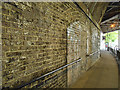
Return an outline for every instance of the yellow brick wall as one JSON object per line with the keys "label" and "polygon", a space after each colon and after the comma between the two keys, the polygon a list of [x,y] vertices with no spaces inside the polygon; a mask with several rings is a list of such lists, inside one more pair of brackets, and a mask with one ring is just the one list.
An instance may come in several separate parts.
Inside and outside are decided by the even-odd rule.
{"label": "yellow brick wall", "polygon": [[[89,29],[90,25],[90,21],[89,20],[82,11],[78,9],[74,3],[56,2],[57,3],[47,2],[35,2],[37,3],[29,2],[30,3],[24,2],[25,3],[21,2],[16,3],[10,2],[12,3],[2,3],[2,50],[3,59],[2,61],[2,65],[3,71],[2,69],[3,76],[2,74],[3,80],[3,87],[17,87],[24,84],[29,82],[34,79],[41,76],[62,66],[66,65],[66,64],[78,59],[78,58],[82,58],[82,61],[69,67],[56,72],[56,73],[52,74],[26,86],[26,88],[29,87],[33,87],[37,85],[39,85],[36,87],[48,88],[57,87],[55,88],[62,87],[66,87],[70,85],[76,81],[76,80],[86,69],[87,40],[87,31],[92,32]],[[72,26],[71,36],[69,38],[68,35],[68,28],[75,22],[75,27]],[[91,46],[98,45],[93,43],[89,45],[89,47],[93,48],[89,50],[97,50]],[[90,33],[91,41],[93,40],[92,35],[94,36],[94,29],[91,35]],[[74,38],[73,42],[69,41],[72,36]],[[96,29],[94,25],[92,25],[95,29],[96,31],[95,33],[98,33],[97,28]],[[96,41],[100,38],[95,37]],[[76,42],[77,39],[77,44]]]}
{"label": "yellow brick wall", "polygon": [[0,1],[0,88],[2,88],[2,29],[1,31],[2,22],[1,24],[2,18],[1,19],[2,16],[2,6]]}

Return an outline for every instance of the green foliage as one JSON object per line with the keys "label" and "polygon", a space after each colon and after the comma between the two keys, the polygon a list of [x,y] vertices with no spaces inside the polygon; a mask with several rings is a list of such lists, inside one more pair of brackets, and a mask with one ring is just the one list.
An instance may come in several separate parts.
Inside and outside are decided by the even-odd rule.
{"label": "green foliage", "polygon": [[118,31],[113,31],[115,32],[111,32],[107,34],[106,32],[105,36],[106,36],[105,42],[114,42],[117,38],[118,40]]}

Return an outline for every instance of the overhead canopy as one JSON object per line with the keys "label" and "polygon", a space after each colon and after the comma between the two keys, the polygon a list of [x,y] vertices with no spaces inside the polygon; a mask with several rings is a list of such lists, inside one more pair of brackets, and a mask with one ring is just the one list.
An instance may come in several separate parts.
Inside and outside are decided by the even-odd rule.
{"label": "overhead canopy", "polygon": [[101,28],[103,32],[103,33],[112,32],[110,31],[120,30],[120,2],[110,2],[106,10],[101,23]]}

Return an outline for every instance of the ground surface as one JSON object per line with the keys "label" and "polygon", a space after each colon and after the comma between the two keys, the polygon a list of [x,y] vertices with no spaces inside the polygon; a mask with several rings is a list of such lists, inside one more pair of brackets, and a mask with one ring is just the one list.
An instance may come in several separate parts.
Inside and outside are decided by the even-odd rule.
{"label": "ground surface", "polygon": [[115,58],[107,51],[102,51],[101,53],[101,57],[91,69],[90,69],[81,77],[70,87],[72,88],[118,88],[118,68]]}

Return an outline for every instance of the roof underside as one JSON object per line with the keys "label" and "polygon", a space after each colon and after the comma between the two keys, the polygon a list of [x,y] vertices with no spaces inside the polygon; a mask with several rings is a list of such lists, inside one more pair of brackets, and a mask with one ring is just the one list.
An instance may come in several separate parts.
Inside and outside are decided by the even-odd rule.
{"label": "roof underside", "polygon": [[[120,2],[110,2],[108,6],[102,19],[101,26],[103,33],[112,32],[110,31],[120,30]],[[115,27],[111,28],[110,26],[111,24],[115,24]]]}

